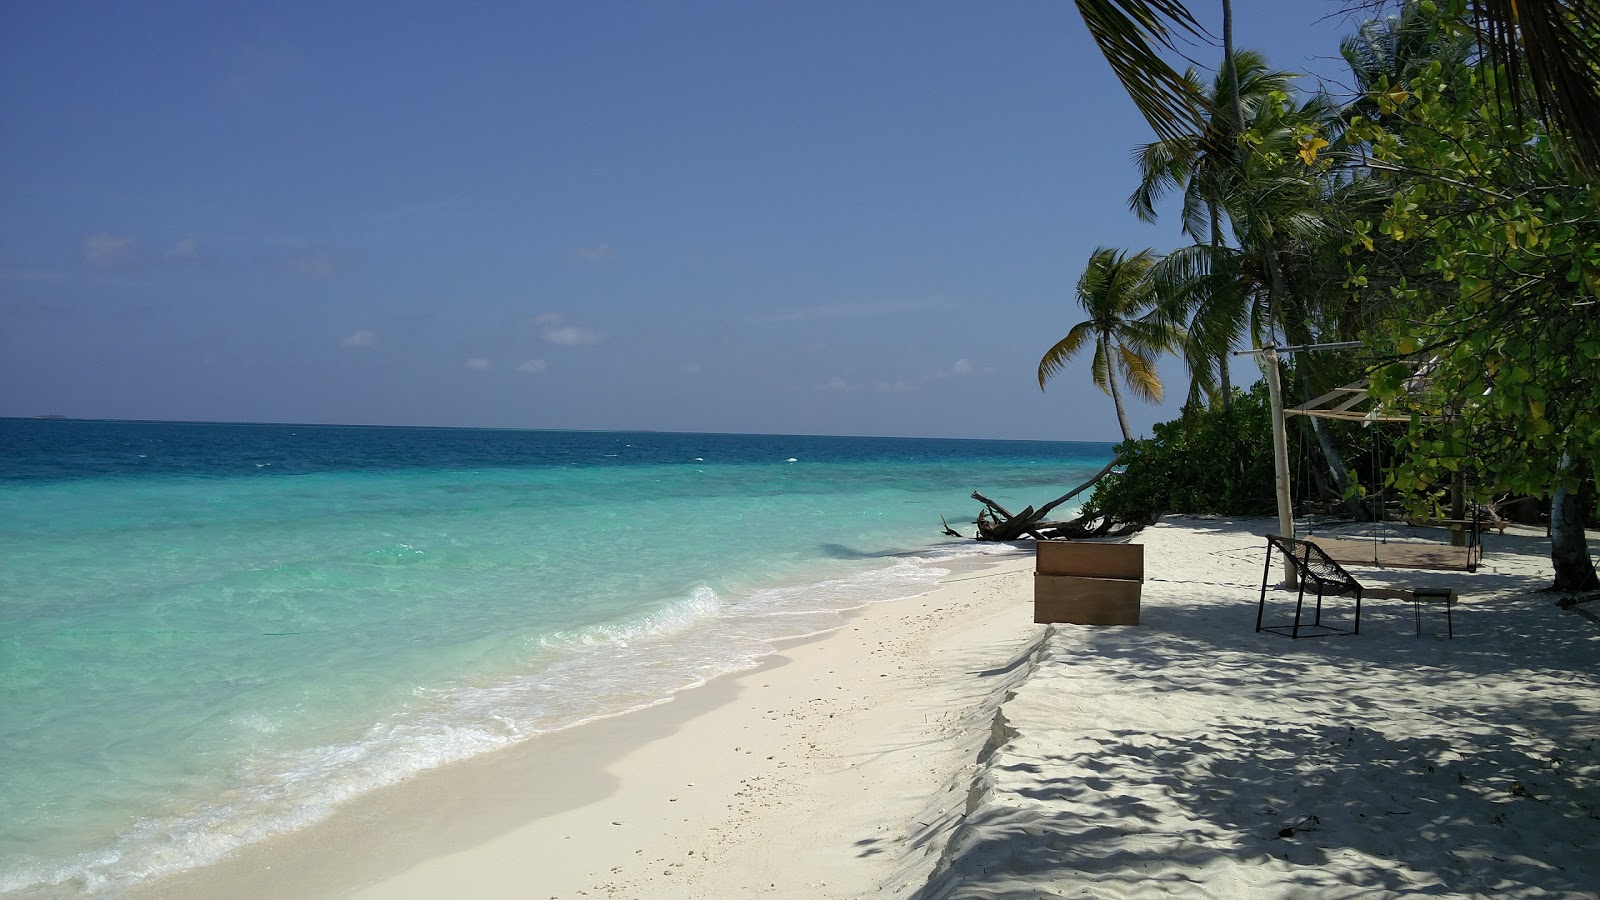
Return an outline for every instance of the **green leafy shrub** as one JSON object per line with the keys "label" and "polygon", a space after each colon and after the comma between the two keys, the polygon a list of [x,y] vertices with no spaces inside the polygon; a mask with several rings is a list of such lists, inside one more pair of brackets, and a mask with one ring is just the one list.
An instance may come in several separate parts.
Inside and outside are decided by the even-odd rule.
{"label": "green leafy shrub", "polygon": [[1106,476],[1084,507],[1086,517],[1110,516],[1120,521],[1152,523],[1163,513],[1242,515],[1270,514],[1275,508],[1270,409],[1265,385],[1259,382],[1248,392],[1237,393],[1231,408],[1218,407],[1191,411],[1185,418],[1154,425],[1154,438],[1126,442],[1118,447],[1125,454],[1123,471]]}

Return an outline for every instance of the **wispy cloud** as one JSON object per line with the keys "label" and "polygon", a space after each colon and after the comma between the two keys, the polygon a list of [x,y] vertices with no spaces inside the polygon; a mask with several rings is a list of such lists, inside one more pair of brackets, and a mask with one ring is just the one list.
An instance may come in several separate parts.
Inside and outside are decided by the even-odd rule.
{"label": "wispy cloud", "polygon": [[898,301],[894,302],[851,304],[828,304],[786,311],[759,318],[758,321],[781,323],[830,321],[900,315],[947,308],[951,305],[942,301]]}
{"label": "wispy cloud", "polygon": [[903,379],[891,382],[887,381],[879,383],[878,388],[881,393],[908,393],[918,391],[917,385]]}
{"label": "wispy cloud", "polygon": [[465,367],[471,370],[481,372],[487,372],[493,369],[492,363],[488,358],[480,357],[475,357],[465,360]]}
{"label": "wispy cloud", "polygon": [[939,379],[960,378],[972,375],[989,373],[993,371],[992,367],[978,365],[965,358],[956,360],[950,367],[939,369],[930,376],[931,379]]}
{"label": "wispy cloud", "polygon": [[702,364],[697,361],[684,363],[680,368],[680,371],[686,374],[699,374],[703,369]]}
{"label": "wispy cloud", "polygon": [[517,371],[530,374],[535,374],[542,373],[548,370],[548,362],[542,359],[526,359],[517,366]]}
{"label": "wispy cloud", "polygon": [[588,264],[599,264],[612,261],[615,257],[615,252],[607,242],[594,245],[581,247],[574,252],[574,259],[578,262]]}
{"label": "wispy cloud", "polygon": [[65,273],[45,270],[13,270],[11,271],[0,271],[0,283],[60,283],[67,280]]}
{"label": "wispy cloud", "polygon": [[845,379],[839,376],[834,376],[826,381],[817,385],[815,389],[822,392],[827,392],[842,393],[850,390],[851,386]]}
{"label": "wispy cloud", "polygon": [[194,237],[179,239],[164,255],[165,260],[176,262],[192,261],[199,260],[202,256],[199,243]]}
{"label": "wispy cloud", "polygon": [[548,342],[564,346],[576,346],[595,345],[604,342],[608,337],[604,331],[568,323],[563,315],[558,313],[547,313],[534,317],[532,322],[539,330],[541,337]]}
{"label": "wispy cloud", "polygon": [[541,333],[544,339],[554,344],[569,346],[592,345],[601,343],[606,339],[606,335],[601,331],[573,325],[551,326],[544,328]]}
{"label": "wispy cloud", "polygon": [[370,213],[366,216],[366,221],[379,224],[412,219],[427,219],[458,211],[466,207],[475,197],[471,195],[461,195],[440,199],[419,201],[405,205],[378,210]]}
{"label": "wispy cloud", "polygon": [[80,257],[85,263],[94,268],[104,270],[115,269],[131,263],[134,259],[138,242],[136,238],[128,236],[97,233],[84,238],[80,245]]}
{"label": "wispy cloud", "polygon": [[340,345],[344,347],[351,348],[372,346],[377,340],[376,334],[369,330],[358,330],[344,337]]}
{"label": "wispy cloud", "polygon": [[333,276],[343,267],[343,261],[334,252],[324,249],[315,249],[291,256],[284,263],[285,268],[291,273],[300,277],[315,279],[325,279]]}

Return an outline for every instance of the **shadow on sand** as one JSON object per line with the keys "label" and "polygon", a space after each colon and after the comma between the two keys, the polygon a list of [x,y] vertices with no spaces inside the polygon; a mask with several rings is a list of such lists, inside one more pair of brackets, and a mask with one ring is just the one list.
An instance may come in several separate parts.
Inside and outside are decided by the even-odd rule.
{"label": "shadow on sand", "polygon": [[[1109,730],[1089,721],[1037,722],[1040,705],[1023,714],[976,786],[933,879],[913,896],[918,899],[1160,896],[1209,897],[1532,896],[1595,897],[1600,887],[1600,707],[1600,627],[1554,608],[1543,576],[1493,571],[1512,556],[1548,552],[1538,539],[1508,536],[1490,547],[1486,570],[1464,577],[1469,601],[1456,608],[1456,639],[1415,635],[1411,604],[1392,600],[1367,604],[1360,635],[1297,640],[1254,631],[1257,587],[1244,578],[1251,558],[1259,580],[1265,545],[1229,523],[1213,530],[1218,556],[1240,554],[1205,585],[1148,580],[1142,625],[1132,629],[1058,626],[1042,648],[1038,671],[1018,693],[1098,691],[1135,712],[1112,716]],[[1414,582],[1417,573],[1354,570],[1363,581]],[[1428,573],[1428,581],[1450,583],[1459,573]],[[1159,574],[1159,555],[1146,568]]]}

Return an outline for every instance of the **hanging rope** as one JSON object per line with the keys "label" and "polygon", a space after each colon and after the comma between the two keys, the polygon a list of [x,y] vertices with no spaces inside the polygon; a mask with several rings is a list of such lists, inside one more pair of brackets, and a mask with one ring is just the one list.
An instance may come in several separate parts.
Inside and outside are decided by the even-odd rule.
{"label": "hanging rope", "polygon": [[1372,439],[1372,483],[1376,499],[1375,508],[1370,510],[1374,520],[1372,528],[1374,560],[1378,557],[1380,540],[1385,514],[1385,506],[1382,487],[1381,472],[1381,459],[1378,422],[1374,421],[1368,424]]}

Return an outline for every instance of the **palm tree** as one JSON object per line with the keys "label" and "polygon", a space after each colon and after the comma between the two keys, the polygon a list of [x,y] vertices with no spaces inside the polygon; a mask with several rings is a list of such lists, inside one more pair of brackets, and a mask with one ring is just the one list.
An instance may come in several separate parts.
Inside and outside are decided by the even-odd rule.
{"label": "palm tree", "polygon": [[1155,305],[1155,295],[1149,274],[1157,259],[1149,249],[1134,253],[1104,247],[1094,250],[1077,286],[1077,299],[1088,315],[1043,355],[1037,371],[1041,391],[1048,380],[1063,369],[1066,363],[1092,341],[1095,347],[1090,370],[1093,382],[1112,397],[1125,442],[1132,439],[1118,383],[1125,385],[1134,395],[1149,402],[1160,402],[1164,390],[1155,366],[1155,355],[1171,347],[1177,336],[1174,329],[1161,318],[1150,315]]}
{"label": "palm tree", "polygon": [[[1545,0],[1541,3],[1512,0],[1468,0],[1473,26],[1487,57],[1506,72],[1513,115],[1526,107],[1537,108],[1543,120],[1568,141],[1573,167],[1593,178],[1600,170],[1600,38],[1600,4],[1587,0]],[[1078,11],[1115,74],[1159,138],[1165,139],[1200,129],[1207,104],[1197,91],[1160,57],[1157,47],[1175,51],[1179,31],[1204,39],[1208,36],[1181,0],[1076,0]],[[1230,68],[1233,55],[1231,28],[1232,10],[1230,0],[1222,0],[1224,54]]]}
{"label": "palm tree", "polygon": [[1156,204],[1172,190],[1182,190],[1182,230],[1198,244],[1209,244],[1209,250],[1172,254],[1159,281],[1167,313],[1189,328],[1183,351],[1192,378],[1188,405],[1196,405],[1204,393],[1228,406],[1231,402],[1231,375],[1227,357],[1245,327],[1245,300],[1225,258],[1223,229],[1224,197],[1239,194],[1239,129],[1234,117],[1232,96],[1236,79],[1246,120],[1255,119],[1277,102],[1273,96],[1289,94],[1294,74],[1271,69],[1262,53],[1243,51],[1218,73],[1208,93],[1203,93],[1199,77],[1191,68],[1183,77],[1207,102],[1201,130],[1153,142],[1137,149],[1134,156],[1142,178],[1129,200],[1129,207],[1145,222],[1157,220]]}

